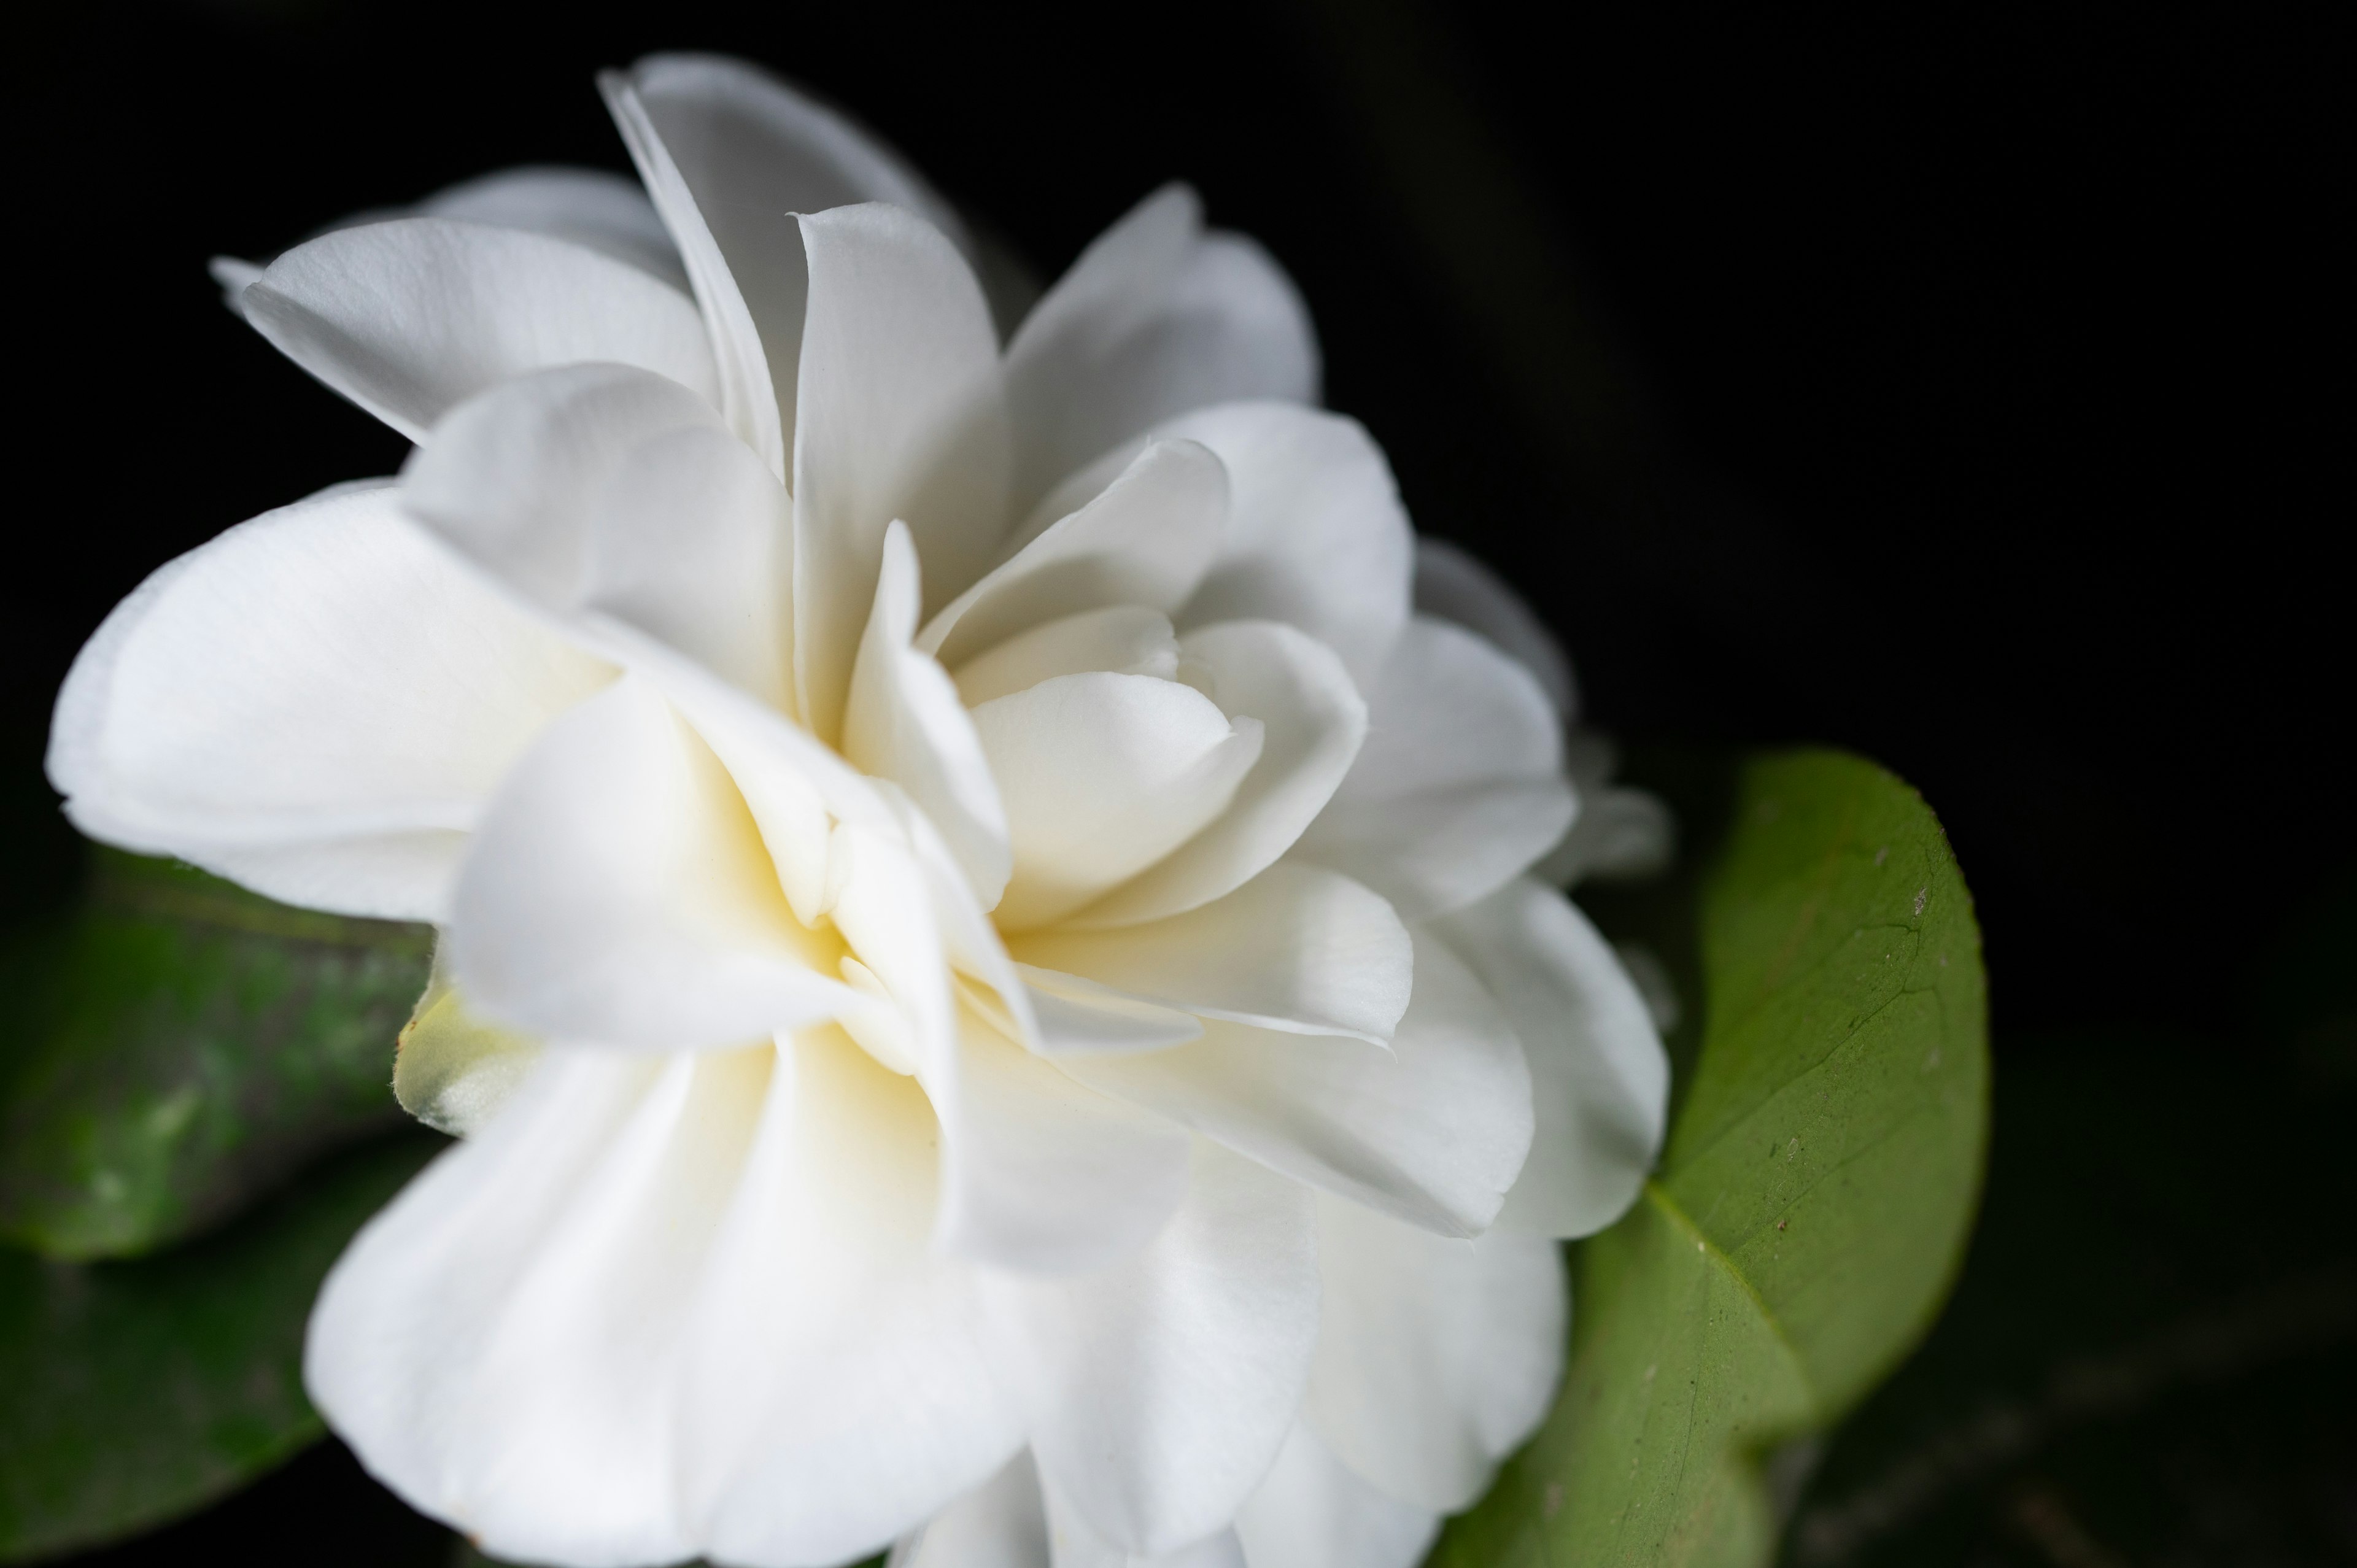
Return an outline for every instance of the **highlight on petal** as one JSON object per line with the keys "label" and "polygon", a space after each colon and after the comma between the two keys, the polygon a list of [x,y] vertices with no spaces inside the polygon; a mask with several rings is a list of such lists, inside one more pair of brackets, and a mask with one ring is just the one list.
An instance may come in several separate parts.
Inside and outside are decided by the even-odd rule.
{"label": "highlight on petal", "polygon": [[1150,1244],[1124,1261],[1074,1281],[1028,1281],[1003,1275],[992,1285],[1006,1333],[1003,1366],[1026,1400],[1033,1452],[1049,1498],[1070,1507],[1099,1540],[1143,1558],[1190,1545],[1222,1530],[1275,1456],[1300,1402],[1316,1335],[1318,1299],[1308,1196],[1297,1186],[1197,1139],[1186,1202]]}
{"label": "highlight on petal", "polygon": [[557,721],[511,774],[480,826],[459,881],[447,938],[453,977],[487,1017],[565,1042],[670,1051],[725,1046],[860,1009],[865,1002],[838,978],[839,941],[796,920],[746,802],[712,751],[642,677],[629,676]]}
{"label": "highlight on petal", "polygon": [[669,283],[684,295],[692,290],[677,249],[641,183],[601,169],[552,166],[528,166],[493,172],[436,191],[415,205],[412,213],[544,234],[598,251]]}
{"label": "highlight on petal", "polygon": [[1243,399],[1278,399],[1311,404],[1318,395],[1318,355],[1313,328],[1297,289],[1265,251],[1243,236],[1203,231],[1200,199],[1183,185],[1157,191],[1097,239],[1032,310],[1007,348],[1008,388],[1021,444],[1017,493],[1026,508],[1076,468],[1127,440],[1191,409]]}
{"label": "highlight on petal", "polygon": [[1209,1019],[1199,1041],[1146,1055],[1062,1055],[1057,1064],[1078,1079],[1195,1129],[1285,1175],[1448,1237],[1477,1235],[1495,1219],[1532,1144],[1531,1076],[1512,1030],[1477,979],[1455,955],[1428,936],[1415,935],[1414,992],[1386,1049],[1357,1038],[1279,1032]]}
{"label": "highlight on petal", "polygon": [[1291,1033],[1351,1036],[1380,1046],[1388,1042],[1409,1002],[1415,956],[1408,932],[1384,900],[1345,877],[1309,866],[1279,864],[1221,899],[1164,920],[1099,930],[1047,929],[1010,939],[1010,951],[1019,963],[1082,978],[1117,993],[1190,1013]]}
{"label": "highlight on petal", "polygon": [[91,836],[148,853],[175,854],[282,899],[352,914],[442,919],[466,837],[508,769],[551,721],[613,679],[613,667],[577,651],[511,607],[402,516],[393,488],[382,484],[338,488],[238,526],[159,570],[115,609],[81,653],[59,696],[47,767],[73,822]]}
{"label": "highlight on petal", "polygon": [[1218,560],[1177,619],[1182,629],[1231,619],[1263,618],[1287,623],[1310,634],[1338,653],[1361,692],[1371,690],[1393,643],[1409,619],[1412,532],[1387,461],[1372,439],[1354,420],[1289,403],[1252,402],[1203,409],[1160,425],[1158,436],[1198,440],[1220,458],[1230,478],[1230,516]]}
{"label": "highlight on petal", "polygon": [[1350,1471],[1307,1424],[1297,1423],[1271,1472],[1240,1511],[1235,1527],[1248,1563],[1286,1568],[1416,1568],[1437,1535],[1441,1520],[1437,1511],[1398,1499]]}
{"label": "highlight on petal", "polygon": [[719,392],[709,340],[694,302],[641,270],[594,250],[546,235],[436,218],[407,218],[331,231],[281,254],[238,298],[245,318],[303,369],[418,443],[448,409],[502,380],[553,366],[585,361],[629,363],[669,378],[716,402]]}
{"label": "highlight on petal", "polygon": [[954,667],[1029,628],[1085,611],[1128,606],[1171,614],[1186,602],[1218,551],[1227,513],[1227,478],[1217,458],[1197,443],[1153,442],[1089,503],[1056,520],[942,610],[926,628],[920,644]]}
{"label": "highlight on petal", "polygon": [[973,582],[996,550],[1005,526],[1007,438],[996,349],[986,308],[970,270],[942,233],[900,209],[873,204],[836,209],[800,220],[812,283],[799,371],[804,395],[793,434],[796,671],[804,722],[824,740],[837,736],[858,639],[874,594],[888,523],[906,522],[924,565],[929,608],[946,603]]}
{"label": "highlight on petal", "polygon": [[1577,808],[1562,773],[1562,742],[1557,717],[1534,677],[1483,639],[1444,622],[1419,617],[1402,630],[1369,696],[1369,739],[1329,803],[1303,835],[1295,854],[1350,874],[1391,899],[1413,920],[1480,899],[1530,865],[1561,840]]}
{"label": "highlight on petal", "polygon": [[1233,808],[1241,786],[1264,753],[1264,726],[1250,717],[1232,721],[1216,704],[1190,687],[1152,676],[1100,672],[1058,676],[973,709],[972,723],[1005,802],[1015,866],[996,918],[1002,929],[1021,929],[1062,917],[1160,860]]}
{"label": "highlight on petal", "polygon": [[1149,869],[1070,917],[1076,925],[1097,927],[1139,923],[1193,909],[1242,886],[1284,854],[1325,806],[1355,759],[1367,730],[1367,707],[1333,652],[1289,626],[1270,622],[1236,622],[1199,628],[1179,638],[1182,661],[1231,721],[1257,720],[1264,733],[1260,752],[1223,813]]}
{"label": "highlight on petal", "polygon": [[1466,551],[1444,540],[1419,535],[1415,551],[1414,605],[1419,614],[1448,621],[1480,635],[1524,668],[1538,681],[1563,723],[1570,723],[1578,713],[1577,688],[1570,664],[1556,639],[1529,606],[1487,566]]}
{"label": "highlight on petal", "polygon": [[1303,1413],[1317,1436],[1351,1471],[1402,1501],[1443,1514],[1462,1509],[1480,1497],[1501,1460],[1526,1439],[1551,1407],[1563,1360],[1570,1305],[1561,1257],[1550,1240],[1495,1233],[1470,1241],[1442,1239],[1361,1207],[1321,1195],[1316,1211],[1322,1305],[1318,1347]]}
{"label": "highlight on petal", "polygon": [[1497,1220],[1501,1229],[1549,1237],[1579,1237],[1609,1225],[1633,1201],[1661,1147],[1666,1114],[1668,1061],[1650,1011],[1632,980],[1602,936],[1562,894],[1533,878],[1520,878],[1487,900],[1436,922],[1435,930],[1485,983],[1511,1019],[1529,1065],[1536,1128],[1531,1156]]}

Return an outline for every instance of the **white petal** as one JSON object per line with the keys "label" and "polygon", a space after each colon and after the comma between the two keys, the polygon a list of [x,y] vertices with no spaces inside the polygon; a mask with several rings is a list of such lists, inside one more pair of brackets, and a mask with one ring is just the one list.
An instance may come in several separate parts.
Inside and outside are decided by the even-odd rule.
{"label": "white petal", "polygon": [[1498,1219],[1501,1228],[1552,1237],[1586,1236],[1616,1219],[1633,1200],[1662,1144],[1668,1088],[1668,1061],[1644,999],[1608,943],[1564,897],[1537,880],[1523,877],[1489,899],[1437,922],[1436,929],[1484,981],[1513,1023],[1530,1066],[1537,1128],[1529,1161]]}
{"label": "white petal", "polygon": [[1534,875],[1565,888],[1587,878],[1640,878],[1663,871],[1673,858],[1675,840],[1674,822],[1665,803],[1647,791],[1625,786],[1602,785],[1582,789],[1580,813],[1565,837],[1533,868]]}
{"label": "white petal", "polygon": [[649,193],[678,250],[708,337],[719,408],[729,428],[747,443],[776,478],[787,478],[791,421],[792,358],[773,367],[748,305],[682,169],[637,91],[620,72],[601,73],[597,82]]}
{"label": "white petal", "polygon": [[545,234],[593,249],[640,268],[688,295],[691,287],[676,248],[640,183],[603,170],[564,166],[523,166],[488,174],[437,191],[417,204],[414,213]]}
{"label": "white petal", "polygon": [[1340,662],[1327,649],[1292,628],[1271,622],[1237,622],[1200,628],[1180,638],[1181,658],[1209,687],[1208,693],[1232,721],[1258,720],[1264,728],[1261,751],[1227,811],[1166,858],[1071,918],[1080,925],[1100,926],[1136,923],[1178,914],[1221,897],[1255,876],[1288,849],[1330,798],[1356,756],[1367,731],[1366,707]]}
{"label": "white petal", "polygon": [[961,698],[970,707],[1026,690],[1058,676],[1101,672],[1151,676],[1168,682],[1178,678],[1178,645],[1168,617],[1152,609],[1122,606],[1068,616],[1021,633],[960,666],[952,672]]}
{"label": "white petal", "polygon": [[1445,1236],[1475,1235],[1491,1222],[1524,1161],[1532,1137],[1531,1080],[1512,1033],[1476,978],[1438,942],[1419,936],[1415,942],[1415,989],[1387,1050],[1355,1038],[1282,1033],[1210,1020],[1200,1041],[1149,1054],[1060,1056],[1058,1064],[1078,1079],[1182,1122],[1295,1178],[1377,1208]]}
{"label": "white petal", "polygon": [[1242,398],[1275,398],[1312,403],[1318,396],[1318,349],[1307,312],[1289,279],[1258,246],[1238,235],[1204,233],[1199,199],[1183,186],[1158,190],[1096,240],[1030,313],[1008,348],[1009,392],[1023,444],[1019,490],[1027,505],[1071,471],[1126,439],[1187,410]]}
{"label": "white petal", "polygon": [[448,409],[500,380],[556,365],[596,360],[640,366],[716,400],[718,388],[705,327],[691,300],[637,268],[577,244],[543,235],[441,219],[415,217],[333,231],[283,253],[239,298],[243,315],[273,343],[320,380],[417,442]]}
{"label": "white petal", "polygon": [[1027,1450],[985,1484],[942,1509],[918,1534],[897,1544],[886,1568],[1049,1568],[1050,1548],[1045,1506],[1035,1466]]}
{"label": "white petal", "polygon": [[1577,691],[1568,660],[1543,621],[1518,595],[1475,556],[1445,541],[1421,535],[1415,542],[1414,602],[1417,613],[1448,620],[1480,634],[1528,670],[1542,686],[1561,719],[1567,724],[1577,713]]}
{"label": "white petal", "polygon": [[1485,641],[1447,623],[1419,617],[1403,629],[1369,698],[1369,735],[1358,758],[1326,809],[1304,834],[1295,854],[1345,872],[1381,892],[1413,920],[1473,902],[1526,868],[1561,840],[1577,810],[1573,793],[1563,777],[1559,721],[1534,677]]}
{"label": "white petal", "polygon": [[1414,958],[1410,937],[1386,901],[1343,876],[1305,865],[1279,865],[1219,900],[1165,920],[1103,930],[1046,929],[1010,939],[1010,953],[1019,962],[1082,977],[1118,993],[1200,1015],[1289,1032],[1353,1036],[1377,1045],[1387,1043],[1409,1001]]}
{"label": "white petal", "polygon": [[1232,510],[1219,560],[1178,619],[1182,628],[1235,618],[1265,618],[1298,627],[1336,650],[1362,691],[1369,690],[1409,615],[1412,533],[1387,462],[1371,436],[1352,420],[1293,404],[1260,403],[1207,408],[1164,424],[1157,435],[1198,440],[1218,456],[1229,472]]}
{"label": "white petal", "polygon": [[866,202],[887,202],[905,209],[962,242],[955,214],[889,147],[839,112],[746,62],[715,55],[660,54],[642,59],[608,83],[609,100],[625,89],[643,112],[646,127],[666,150],[698,221],[708,231],[721,274],[732,279],[775,385],[777,414],[790,441],[794,427],[796,368],[803,332],[808,277],[794,215]]}
{"label": "white petal", "polygon": [[1232,723],[1219,706],[1190,687],[1146,675],[1092,673],[1059,676],[974,709],[972,721],[1006,805],[1016,869],[996,918],[1002,929],[1017,929],[1060,918],[1166,856],[1233,807],[1240,787],[1264,752],[1264,727],[1250,718]]}
{"label": "white petal", "polygon": [[1563,1359],[1570,1305],[1561,1259],[1553,1241],[1496,1233],[1469,1241],[1441,1239],[1351,1204],[1321,1197],[1317,1208],[1323,1306],[1318,1348],[1304,1415],[1317,1434],[1351,1471],[1405,1503],[1444,1513],[1466,1508],[1486,1488],[1499,1461],[1526,1439],[1551,1406]]}
{"label": "white petal", "polygon": [[1269,1475],[1239,1514],[1236,1527],[1247,1562],[1254,1568],[1416,1568],[1438,1532],[1441,1519],[1436,1511],[1397,1499],[1351,1472],[1306,1424],[1297,1424]]}
{"label": "white petal", "polygon": [[1020,971],[1034,1014],[1040,1052],[1047,1055],[1157,1050],[1201,1037],[1200,1021],[1186,1012],[1146,1002],[1070,973],[1023,966]]}
{"label": "white petal", "polygon": [[611,679],[611,667],[579,654],[503,602],[398,513],[390,486],[339,488],[239,526],[161,569],[120,605],[81,653],[59,696],[48,768],[76,824],[93,836],[140,850],[181,855],[285,900],[358,914],[442,918],[464,836],[511,766],[552,719]]}
{"label": "white petal", "polygon": [[888,523],[902,520],[914,535],[932,604],[945,603],[974,580],[998,546],[1005,522],[1007,441],[995,336],[973,274],[941,233],[900,209],[867,204],[801,219],[812,286],[799,373],[802,393],[793,447],[797,672],[805,720],[823,739],[837,735],[856,646],[873,595]]}
{"label": "white petal", "polygon": [[1148,1242],[1178,1208],[1188,1189],[1190,1140],[1184,1131],[1075,1081],[968,1012],[965,1015],[953,1089],[944,1092],[943,1074],[928,1075],[928,1088],[941,1114],[952,1179],[945,1187],[942,1240],[950,1251],[976,1261],[1032,1273],[1074,1273],[1110,1263]]}
{"label": "white petal", "polygon": [[939,830],[984,908],[997,905],[1010,875],[1009,819],[984,743],[948,675],[932,658],[910,647],[920,593],[917,557],[907,527],[895,520],[888,531],[874,601],[854,671],[844,727],[844,755],[864,772],[897,782]]}
{"label": "white petal", "polygon": [[1197,443],[1179,441],[1151,444],[1090,503],[1055,521],[942,610],[925,629],[920,644],[953,667],[1028,628],[1083,611],[1118,606],[1141,607],[1168,614],[1184,603],[1211,563],[1225,526],[1227,478],[1217,458]]}
{"label": "white petal", "polygon": [[1008,1345],[1008,1378],[1029,1399],[1033,1450],[1050,1496],[1071,1505],[1099,1538],[1141,1556],[1177,1550],[1222,1529],[1275,1455],[1298,1405],[1316,1333],[1317,1301],[1308,1195],[1299,1187],[1198,1141],[1187,1203],[1148,1248],[1080,1281],[1024,1283],[1003,1278],[996,1287],[1015,1331]]}
{"label": "white petal", "polygon": [[448,939],[453,974],[474,1005],[490,1018],[559,1039],[643,1049],[688,1049],[737,1043],[863,1005],[836,977],[840,944],[795,919],[756,824],[721,763],[648,682],[631,676],[565,714],[512,772],[479,829],[457,887]]}
{"label": "white petal", "polygon": [[875,1066],[832,1030],[798,1036],[792,1053],[802,1080],[791,1118],[770,1112],[737,1188],[736,1208],[718,1237],[690,1337],[680,1450],[673,1473],[700,1523],[699,1544],[713,1561],[812,1564],[854,1562],[908,1531],[1005,1466],[1021,1444],[1021,1408],[996,1357],[979,1273],[934,1249],[937,1125],[918,1087]]}
{"label": "white petal", "polygon": [[1049,1568],[1247,1568],[1234,1530],[1223,1528],[1200,1540],[1163,1552],[1141,1552],[1129,1551],[1104,1538],[1072,1504],[1051,1487],[1042,1486],[1049,1542]]}

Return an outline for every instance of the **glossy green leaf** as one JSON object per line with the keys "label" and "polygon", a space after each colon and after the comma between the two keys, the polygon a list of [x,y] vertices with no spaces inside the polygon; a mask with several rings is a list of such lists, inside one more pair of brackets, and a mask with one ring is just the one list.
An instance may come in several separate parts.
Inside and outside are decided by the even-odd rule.
{"label": "glossy green leaf", "polygon": [[1575,1253],[1575,1329],[1565,1389],[1545,1426],[1477,1509],[1451,1523],[1432,1562],[1447,1568],[1505,1568],[1542,1563],[1753,1568],[1769,1561],[1777,1527],[1760,1470],[1770,1444],[1831,1423],[1871,1388],[1925,1331],[1953,1280],[1981,1185],[1988,1090],[1985,987],[1971,901],[1937,821],[1910,788],[1869,763],[1838,753],[1810,751],[1751,757],[1680,802],[1697,847],[1684,878],[1604,912],[1608,927],[1641,932],[1667,953],[1701,1006],[1675,1052],[1683,1079],[1662,1165],[1629,1217]]}
{"label": "glossy green leaf", "polygon": [[100,849],[81,907],[70,919],[14,946],[0,962],[0,993],[10,1000],[10,1019],[0,1039],[0,1238],[65,1259],[136,1254],[212,1224],[324,1149],[397,1123],[402,1118],[390,1089],[395,1036],[426,981],[431,929],[291,909],[185,867]]}
{"label": "glossy green leaf", "polygon": [[444,1141],[418,1130],[374,1141],[308,1168],[282,1190],[213,1234],[145,1260],[73,1263],[0,1248],[0,1560],[18,1560],[137,1531],[221,1495],[314,1441],[323,1428],[300,1389],[300,1352],[304,1326],[321,1279],[350,1237]]}

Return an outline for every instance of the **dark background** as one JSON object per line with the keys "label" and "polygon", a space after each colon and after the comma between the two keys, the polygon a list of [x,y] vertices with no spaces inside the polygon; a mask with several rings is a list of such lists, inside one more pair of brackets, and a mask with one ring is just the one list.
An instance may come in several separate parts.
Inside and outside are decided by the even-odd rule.
{"label": "dark background", "polygon": [[[1638,744],[1828,741],[1883,760],[1917,784],[1949,827],[1986,930],[2000,1087],[1990,1219],[1933,1349],[1866,1418],[1895,1454],[2001,1385],[2031,1387],[2050,1358],[2149,1332],[2352,1252],[2346,1208],[2283,1208],[2282,1187],[2349,1191],[2345,1136],[2346,1004],[2350,956],[2329,929],[2353,865],[2344,803],[2348,590],[2328,541],[2345,528],[2347,252],[2329,238],[2348,171],[2330,152],[2347,62],[2317,14],[2158,16],[2129,7],[1906,7],[1899,16],[1777,17],[1683,7],[1201,0],[1181,6],[659,5],[530,10],[477,0],[62,6],[17,23],[15,526],[0,629],[8,915],[51,897],[74,854],[37,772],[49,701],[81,639],[152,567],[250,514],[401,460],[401,440],[307,381],[219,306],[202,264],[216,251],[264,258],[328,220],[518,161],[628,166],[589,78],[652,48],[724,48],[768,62],[851,108],[1050,278],[1104,225],[1166,177],[1193,180],[1218,221],[1258,235],[1302,284],[1324,338],[1329,403],[1363,420],[1389,451],[1418,526],[1471,545],[1523,588],[1572,650],[1590,719]],[[1955,1482],[1938,1559],[1967,1563],[2357,1561],[2357,1446],[2314,1412],[2353,1391],[2347,1337],[2257,1360],[2287,1390],[2235,1384],[2265,1451],[2225,1462],[2201,1445],[2244,1418],[2154,1392],[2161,1416],[2091,1426],[2095,1479],[2018,1454]],[[312,1518],[379,1519],[344,1562],[419,1537],[329,1448],[172,1541],[303,1537]],[[2190,1144],[2226,1173],[2181,1199],[2101,1196]],[[2233,1475],[2259,1535],[2195,1520],[2183,1464]],[[2190,1461],[2136,1446],[2170,1419],[2195,1434]],[[2127,1262],[2081,1244],[2096,1233],[2156,1238]],[[1836,1445],[1819,1488],[1872,1477]]]}

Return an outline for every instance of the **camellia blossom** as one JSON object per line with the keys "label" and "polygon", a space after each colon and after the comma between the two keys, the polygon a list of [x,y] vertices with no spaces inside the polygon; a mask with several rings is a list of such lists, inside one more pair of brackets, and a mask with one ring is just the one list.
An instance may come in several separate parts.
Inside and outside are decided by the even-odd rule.
{"label": "camellia blossom", "polygon": [[1663,852],[1659,808],[1606,786],[1592,746],[1566,760],[1567,671],[1530,613],[1464,555],[1415,542],[1382,454],[1359,424],[1318,409],[1318,349],[1296,289],[1252,242],[1205,229],[1190,192],[1162,190],[1103,234],[1002,339],[958,219],[899,158],[833,112],[734,61],[660,56],[604,84],[646,189],[576,170],[501,174],[221,273],[243,317],[301,366],[418,444],[399,479],[342,486],[240,526],[155,573],[95,633],[60,693],[48,768],[81,828],[306,907],[437,924],[437,971],[396,1067],[404,1103],[461,1137],[353,1240],[314,1311],[305,1366],[316,1402],[376,1477],[502,1558],[565,1563],[839,1564],[890,1545],[901,1568],[1159,1564],[1405,1568],[1541,1419],[1558,1378],[1569,1305],[1557,1248],[1627,1207],[1661,1139],[1666,1062],[1642,998],[1611,950],[1549,880]]}

